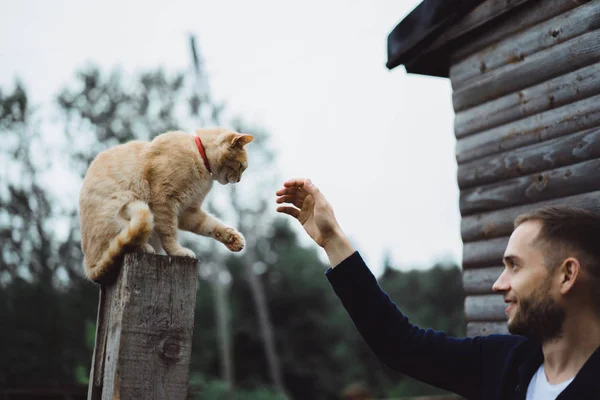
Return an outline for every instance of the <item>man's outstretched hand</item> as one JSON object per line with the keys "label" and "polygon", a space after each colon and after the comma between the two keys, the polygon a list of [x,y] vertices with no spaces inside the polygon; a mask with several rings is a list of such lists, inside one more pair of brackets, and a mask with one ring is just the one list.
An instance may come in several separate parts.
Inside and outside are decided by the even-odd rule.
{"label": "man's outstretched hand", "polygon": [[276,211],[290,215],[298,220],[311,238],[320,246],[324,248],[333,267],[334,267],[355,251],[342,231],[335,217],[333,209],[319,189],[311,183],[310,179],[294,179],[284,182],[283,187],[276,192],[278,204],[286,203],[291,205],[279,206]]}

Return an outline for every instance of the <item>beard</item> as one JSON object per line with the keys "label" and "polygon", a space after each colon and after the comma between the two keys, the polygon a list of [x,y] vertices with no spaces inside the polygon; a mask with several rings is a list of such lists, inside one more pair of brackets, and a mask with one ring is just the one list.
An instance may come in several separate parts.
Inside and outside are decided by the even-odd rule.
{"label": "beard", "polygon": [[536,339],[542,342],[548,342],[560,338],[563,332],[563,326],[565,318],[565,310],[554,300],[550,294],[551,280],[549,276],[544,282],[527,297],[519,300],[514,316],[508,323],[508,329],[510,333]]}

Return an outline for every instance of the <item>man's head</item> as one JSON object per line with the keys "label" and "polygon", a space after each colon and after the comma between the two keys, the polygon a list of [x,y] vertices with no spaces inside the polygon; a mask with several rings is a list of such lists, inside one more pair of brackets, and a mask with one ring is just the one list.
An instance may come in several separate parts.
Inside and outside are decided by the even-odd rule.
{"label": "man's head", "polygon": [[600,215],[585,210],[562,206],[541,208],[520,216],[515,221],[515,228],[509,240],[504,256],[505,269],[493,286],[493,290],[504,294],[507,304],[508,328],[511,333],[537,338],[542,341],[549,341],[560,337],[563,333],[565,318],[572,313],[579,313],[584,310],[596,310],[596,316],[600,315]]}

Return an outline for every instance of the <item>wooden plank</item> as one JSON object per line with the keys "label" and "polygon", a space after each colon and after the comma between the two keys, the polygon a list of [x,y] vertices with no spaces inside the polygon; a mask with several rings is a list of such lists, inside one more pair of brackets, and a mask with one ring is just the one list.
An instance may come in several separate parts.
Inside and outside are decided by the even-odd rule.
{"label": "wooden plank", "polygon": [[595,30],[532,55],[519,63],[506,65],[476,78],[470,80],[453,92],[453,104],[455,113],[466,109],[536,84],[594,63],[600,61],[600,30]]}
{"label": "wooden plank", "polygon": [[463,242],[479,241],[504,236],[508,236],[512,233],[515,218],[519,215],[538,207],[549,205],[569,205],[586,209],[600,213],[600,191],[594,191],[577,195],[553,199],[538,203],[498,210],[467,216],[461,218],[461,234]]}
{"label": "wooden plank", "polygon": [[459,208],[463,216],[479,212],[531,203],[593,191],[600,190],[600,159],[593,159],[584,162],[555,169],[465,190],[460,191]]}
{"label": "wooden plank", "polygon": [[471,322],[467,323],[467,331],[466,333],[468,337],[485,336],[493,334],[509,334],[506,321],[500,322]]}
{"label": "wooden plank", "polygon": [[600,24],[600,1],[593,1],[587,5],[581,6],[513,35],[507,36],[490,48],[475,53],[450,67],[450,77],[453,88],[458,89],[469,80],[483,75],[506,65],[521,62],[530,56],[558,44],[599,28]]}
{"label": "wooden plank", "polygon": [[600,157],[600,128],[592,128],[592,129],[520,148],[511,151],[485,157],[468,163],[459,164],[457,174],[457,181],[460,189],[462,190],[525,175],[561,167]]}
{"label": "wooden plank", "polygon": [[112,294],[114,287],[100,287],[99,294],[99,303],[97,317],[95,344],[93,352],[88,389],[88,399],[93,400],[100,400],[102,395],[103,372],[108,332],[109,314],[113,297]]}
{"label": "wooden plank", "polygon": [[576,7],[589,2],[591,0],[546,0],[542,1],[530,1],[521,6],[518,10],[515,10],[501,18],[497,18],[493,23],[477,36],[473,35],[470,40],[454,51],[450,58],[452,65],[456,63],[470,55],[495,43],[506,37],[535,25],[541,22],[566,12]]}
{"label": "wooden plank", "polygon": [[502,321],[506,319],[505,310],[507,306],[504,301],[503,295],[499,294],[489,294],[487,295],[466,296],[465,301],[465,314],[467,322],[476,321],[488,322],[493,321]]}
{"label": "wooden plank", "polygon": [[489,267],[480,269],[466,270],[463,273],[463,287],[467,295],[486,294],[492,293],[492,286],[501,274],[504,268],[505,267]]}
{"label": "wooden plank", "polygon": [[600,62],[558,77],[546,82],[522,90],[479,105],[456,114],[454,122],[454,135],[459,138],[523,118],[577,101],[600,93]]}
{"label": "wooden plank", "polygon": [[506,247],[508,243],[509,237],[501,237],[474,242],[463,243],[463,258],[462,265],[464,270],[471,269],[497,266],[502,264],[502,260]]}
{"label": "wooden plank", "polygon": [[198,279],[198,261],[194,259],[137,253],[126,254],[118,280],[107,287],[106,293],[112,297],[109,318],[101,393],[101,399],[126,398],[154,398],[187,399],[195,301]]}
{"label": "wooden plank", "polygon": [[476,159],[548,140],[569,134],[600,126],[600,94],[592,97],[548,111],[528,117],[524,119],[457,140],[456,148],[456,158],[458,163],[464,163]]}

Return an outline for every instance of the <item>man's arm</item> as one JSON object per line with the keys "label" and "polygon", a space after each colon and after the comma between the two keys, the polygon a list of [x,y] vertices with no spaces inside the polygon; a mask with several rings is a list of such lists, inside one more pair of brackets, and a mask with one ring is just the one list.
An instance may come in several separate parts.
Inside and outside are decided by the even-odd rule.
{"label": "man's arm", "polygon": [[466,338],[462,339],[452,338],[441,332],[437,332],[430,329],[425,330],[411,324],[389,297],[380,287],[357,251],[333,268],[327,271],[326,276],[365,341],[376,356],[380,360],[392,369],[434,386],[453,392],[470,399],[480,398],[480,389],[482,369],[482,342],[485,338]]}
{"label": "man's arm", "polygon": [[379,286],[375,278],[348,240],[337,222],[331,206],[320,191],[309,180],[295,179],[284,182],[284,188],[277,191],[277,203],[291,204],[278,207],[276,211],[290,215],[298,220],[311,238],[327,252],[332,268],[325,274],[364,339],[378,358],[393,369],[427,383],[472,399],[481,399],[482,387],[497,387],[505,360],[509,351],[519,340],[512,336],[468,338],[461,339],[448,337],[445,333],[422,329],[411,324]]}

